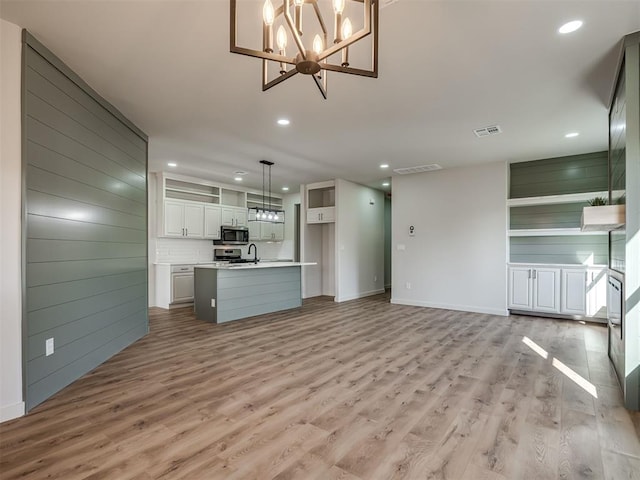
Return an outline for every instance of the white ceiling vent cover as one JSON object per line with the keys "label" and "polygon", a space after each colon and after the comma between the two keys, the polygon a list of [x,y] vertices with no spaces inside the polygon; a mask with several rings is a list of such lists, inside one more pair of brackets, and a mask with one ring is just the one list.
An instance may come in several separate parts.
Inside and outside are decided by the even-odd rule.
{"label": "white ceiling vent cover", "polygon": [[502,133],[500,126],[496,125],[492,125],[494,126],[490,126],[478,129],[475,129],[474,132],[477,137],[484,137],[488,136],[495,135]]}
{"label": "white ceiling vent cover", "polygon": [[429,164],[431,165],[426,165],[410,167],[394,169],[393,171],[398,174],[402,175],[418,173],[433,171],[442,169],[441,165],[435,164]]}

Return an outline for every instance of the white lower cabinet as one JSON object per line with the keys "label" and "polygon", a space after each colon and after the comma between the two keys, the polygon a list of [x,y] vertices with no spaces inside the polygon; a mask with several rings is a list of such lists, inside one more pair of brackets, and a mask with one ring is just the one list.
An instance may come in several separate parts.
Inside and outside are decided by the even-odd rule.
{"label": "white lower cabinet", "polygon": [[578,315],[586,315],[587,291],[587,273],[586,269],[562,269],[561,314]]}
{"label": "white lower cabinet", "polygon": [[602,317],[606,310],[606,270],[601,267],[591,267],[556,265],[510,265],[508,269],[508,309],[576,316]]}
{"label": "white lower cabinet", "polygon": [[530,310],[551,313],[558,313],[560,310],[560,269],[531,266],[509,267],[509,308],[519,310]]}

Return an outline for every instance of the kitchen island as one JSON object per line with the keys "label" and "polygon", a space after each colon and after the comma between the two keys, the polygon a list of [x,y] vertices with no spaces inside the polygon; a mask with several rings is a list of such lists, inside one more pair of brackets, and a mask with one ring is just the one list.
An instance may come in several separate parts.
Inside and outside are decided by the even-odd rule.
{"label": "kitchen island", "polygon": [[298,307],[302,306],[301,283],[301,267],[305,265],[316,265],[312,263],[285,262],[261,262],[257,263],[229,264],[214,263],[194,266],[194,306],[197,319],[218,323],[222,323],[254,316]]}

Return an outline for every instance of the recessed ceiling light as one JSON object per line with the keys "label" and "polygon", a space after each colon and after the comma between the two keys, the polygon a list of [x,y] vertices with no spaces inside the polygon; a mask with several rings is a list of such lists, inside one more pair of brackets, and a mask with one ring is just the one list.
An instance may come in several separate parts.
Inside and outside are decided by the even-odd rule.
{"label": "recessed ceiling light", "polygon": [[383,169],[389,168],[389,165],[387,164],[382,164],[381,163],[380,168]]}
{"label": "recessed ceiling light", "polygon": [[290,124],[290,121],[288,119],[282,118],[277,121],[278,124],[282,126],[286,126]]}
{"label": "recessed ceiling light", "polygon": [[567,133],[565,136],[565,138],[573,138],[579,136],[579,133],[577,132],[570,132],[572,133]]}
{"label": "recessed ceiling light", "polygon": [[283,189],[281,190],[285,191],[289,191],[289,187],[285,187],[287,186],[281,188]]}
{"label": "recessed ceiling light", "polygon": [[243,180],[242,177],[235,177],[234,180],[239,182]]}
{"label": "recessed ceiling light", "polygon": [[383,186],[385,187],[389,186],[389,182],[383,182],[382,185]]}
{"label": "recessed ceiling light", "polygon": [[173,162],[170,162],[166,164],[170,167],[177,167],[177,164]]}
{"label": "recessed ceiling light", "polygon": [[577,30],[582,26],[583,22],[579,20],[575,20],[566,23],[559,28],[558,32],[562,34],[566,34],[571,33]]}

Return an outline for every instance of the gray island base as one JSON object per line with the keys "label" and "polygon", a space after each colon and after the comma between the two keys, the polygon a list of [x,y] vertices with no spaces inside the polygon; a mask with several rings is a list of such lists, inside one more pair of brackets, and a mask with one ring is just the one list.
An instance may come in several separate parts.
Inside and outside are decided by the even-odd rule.
{"label": "gray island base", "polygon": [[240,266],[218,265],[196,265],[194,271],[194,302],[195,312],[198,319],[216,323],[222,323],[254,316],[298,307],[302,306],[301,285],[301,266],[311,264],[292,262],[270,262],[254,264],[244,264]]}

